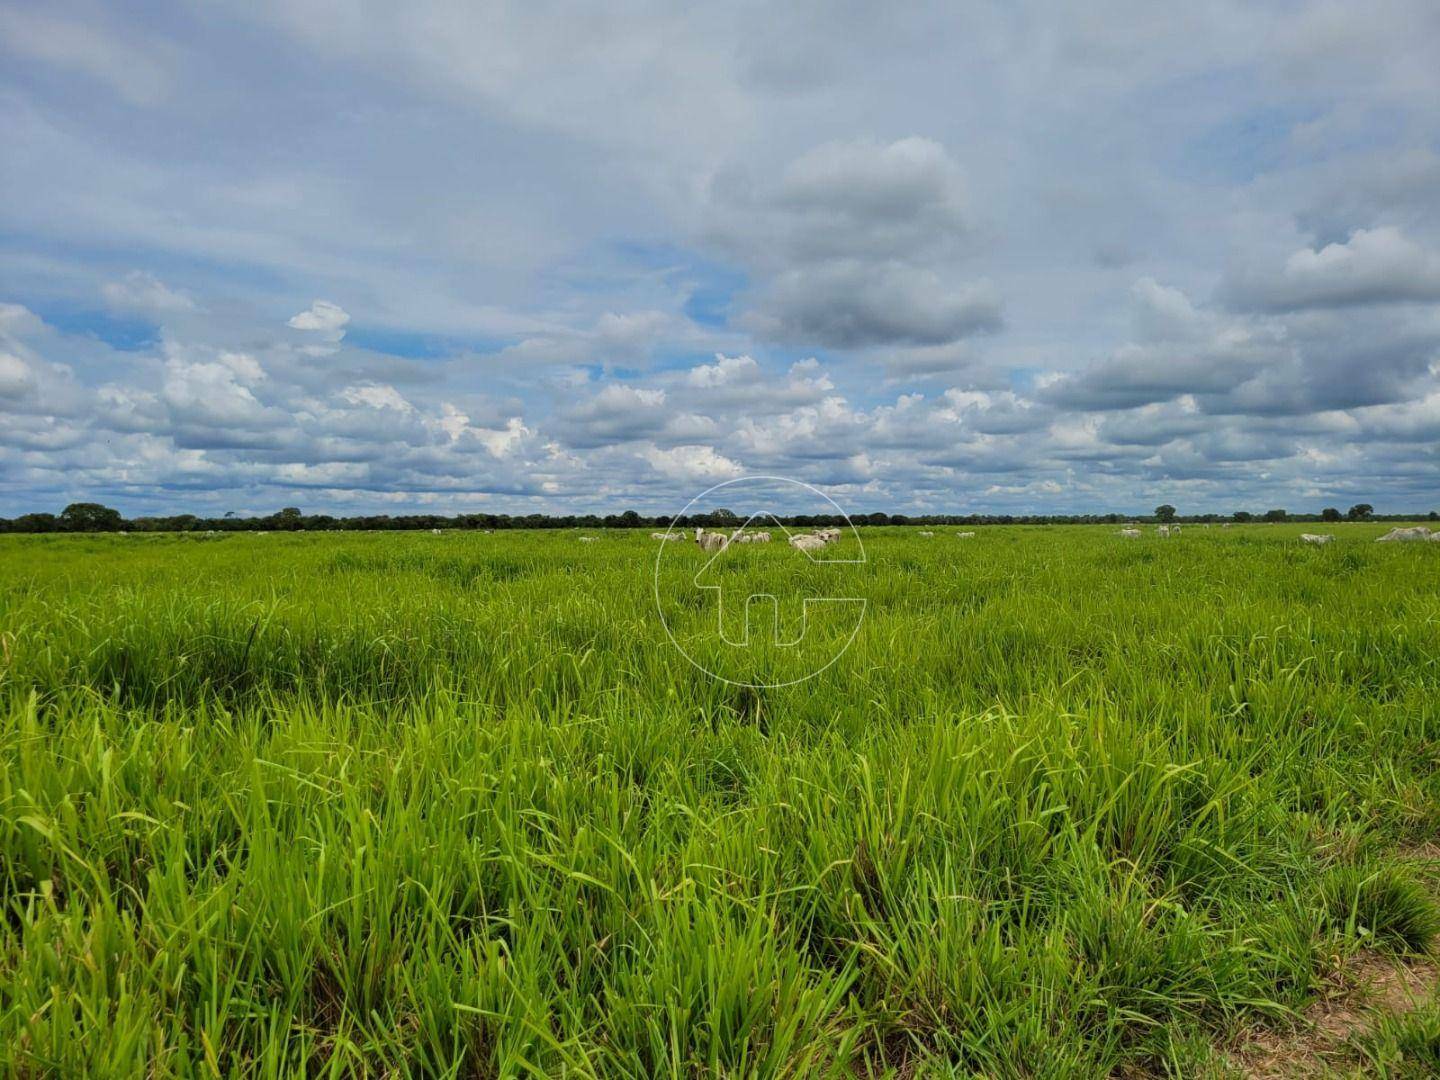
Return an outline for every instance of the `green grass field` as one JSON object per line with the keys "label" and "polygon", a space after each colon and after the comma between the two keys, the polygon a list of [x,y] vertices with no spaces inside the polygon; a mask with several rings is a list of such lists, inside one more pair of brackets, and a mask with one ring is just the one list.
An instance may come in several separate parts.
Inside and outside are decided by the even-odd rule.
{"label": "green grass field", "polygon": [[[1188,528],[1179,540],[1121,540],[1113,527],[983,527],[972,541],[893,528],[864,531],[866,618],[852,648],[819,677],[777,690],[729,684],[701,673],[672,646],[655,612],[655,542],[644,532],[575,533],[0,537],[0,1073],[24,1076],[902,1076],[1225,1075],[1225,1049],[1252,1029],[1285,1028],[1357,955],[1423,953],[1440,927],[1426,846],[1440,827],[1440,545],[1372,544],[1388,526],[1341,524],[1330,547],[1300,546],[1301,526]],[[1427,1006],[1355,1039],[1336,1068],[1424,1076],[1440,1067],[1440,1013]],[[714,617],[686,582],[705,556],[687,543],[660,576],[682,636]],[[786,550],[740,550],[726,577],[751,588],[780,574]],[[764,656],[770,674],[785,673],[788,654]]]}

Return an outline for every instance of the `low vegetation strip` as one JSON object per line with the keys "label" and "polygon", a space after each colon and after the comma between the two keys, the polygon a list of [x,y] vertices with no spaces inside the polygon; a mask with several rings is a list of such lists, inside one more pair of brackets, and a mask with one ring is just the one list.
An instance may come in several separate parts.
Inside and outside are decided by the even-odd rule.
{"label": "low vegetation strip", "polygon": [[[1335,996],[1337,972],[1422,967],[1440,924],[1430,866],[1414,857],[1440,827],[1440,544],[1375,544],[1389,524],[1347,524],[1333,544],[1301,544],[1299,524],[1186,530],[1174,539],[1120,538],[1114,526],[982,527],[965,544],[891,528],[864,528],[869,610],[855,645],[817,678],[772,690],[712,680],[676,653],[655,617],[655,541],[644,530],[567,532],[0,537],[0,1073],[36,1076],[988,1076],[1221,1075],[1246,1063],[1242,1032],[1285,1032]],[[1425,1075],[1440,1065],[1433,1005],[1422,1004],[1346,1038],[1348,1067]],[[736,545],[737,577],[762,585],[789,545]],[[688,538],[677,550],[673,585],[710,557]]]}

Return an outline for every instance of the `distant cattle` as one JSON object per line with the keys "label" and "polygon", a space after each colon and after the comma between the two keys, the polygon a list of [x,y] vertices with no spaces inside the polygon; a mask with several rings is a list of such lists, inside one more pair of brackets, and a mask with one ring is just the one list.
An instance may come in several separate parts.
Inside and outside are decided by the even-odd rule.
{"label": "distant cattle", "polygon": [[1305,533],[1300,535],[1300,539],[1303,543],[1321,545],[1332,543],[1335,539],[1334,534],[1315,534]]}
{"label": "distant cattle", "polygon": [[1377,542],[1422,542],[1435,539],[1428,528],[1423,526],[1418,526],[1409,528],[1399,527],[1394,528],[1382,537],[1378,538]]}
{"label": "distant cattle", "polygon": [[595,542],[597,538],[592,536],[581,536],[577,538],[579,542]]}
{"label": "distant cattle", "polygon": [[740,530],[731,535],[730,542],[743,544],[756,543],[768,543],[771,539],[770,533],[766,531],[747,532]]}
{"label": "distant cattle", "polygon": [[1169,527],[1165,525],[1161,525],[1157,527],[1157,534],[1161,537],[1167,538],[1171,535],[1171,531]]}
{"label": "distant cattle", "polygon": [[1181,534],[1181,526],[1178,524],[1172,524],[1170,527],[1170,536],[1176,536]]}
{"label": "distant cattle", "polygon": [[709,532],[697,526],[695,538],[696,542],[703,551],[721,551],[728,547],[729,538],[726,534],[718,532]]}
{"label": "distant cattle", "polygon": [[972,531],[963,531],[956,533],[957,538],[973,538],[976,534]]}
{"label": "distant cattle", "polygon": [[651,533],[651,538],[663,541],[678,541],[684,539],[683,533],[673,532],[656,531]]}
{"label": "distant cattle", "polygon": [[828,528],[817,530],[814,535],[826,543],[832,543],[838,541],[841,536],[841,530],[837,528]]}
{"label": "distant cattle", "polygon": [[1139,529],[1129,528],[1124,529],[1121,529],[1119,535],[1126,538],[1140,538],[1143,532]]}
{"label": "distant cattle", "polygon": [[933,537],[935,532],[931,531],[922,531],[918,532],[920,536],[925,537]]}
{"label": "distant cattle", "polygon": [[438,528],[431,528],[431,534],[437,536],[442,534],[442,530]]}
{"label": "distant cattle", "polygon": [[797,534],[790,537],[789,541],[790,545],[801,551],[812,551],[821,549],[826,546],[826,542],[821,536],[814,534]]}

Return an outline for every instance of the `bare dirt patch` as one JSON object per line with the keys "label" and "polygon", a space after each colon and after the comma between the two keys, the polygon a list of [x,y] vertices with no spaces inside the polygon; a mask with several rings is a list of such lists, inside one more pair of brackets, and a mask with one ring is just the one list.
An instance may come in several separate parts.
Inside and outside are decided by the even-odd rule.
{"label": "bare dirt patch", "polygon": [[1440,979],[1440,966],[1434,959],[1381,957],[1373,954],[1353,958],[1332,978],[1333,990],[1307,1008],[1293,1028],[1254,1032],[1227,1056],[1243,1076],[1260,1080],[1323,1076],[1346,1065],[1352,1039],[1370,1029],[1377,1013],[1404,1013],[1435,1000]]}

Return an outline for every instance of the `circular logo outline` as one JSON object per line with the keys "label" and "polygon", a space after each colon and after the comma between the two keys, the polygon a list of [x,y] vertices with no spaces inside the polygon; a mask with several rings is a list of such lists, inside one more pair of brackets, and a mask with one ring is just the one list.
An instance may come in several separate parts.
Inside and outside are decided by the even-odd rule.
{"label": "circular logo outline", "polygon": [[[863,625],[868,607],[868,597],[825,598],[832,600],[859,600],[862,610],[844,644],[826,664],[803,676],[783,682],[746,682],[728,678],[711,671],[688,653],[672,632],[665,617],[660,588],[660,569],[667,544],[675,542],[667,539],[661,542],[658,548],[652,578],[652,582],[657,614],[667,637],[680,655],[697,670],[709,677],[728,685],[753,689],[776,689],[800,684],[825,672],[850,650]],[[696,504],[714,492],[732,485],[756,481],[770,481],[801,487],[825,500],[842,518],[859,545],[860,555],[858,559],[834,561],[858,565],[869,565],[860,533],[848,514],[829,495],[808,483],[787,477],[765,474],[756,474],[724,480],[697,494],[671,520],[666,532],[671,533],[677,530],[679,519],[687,515]]]}

